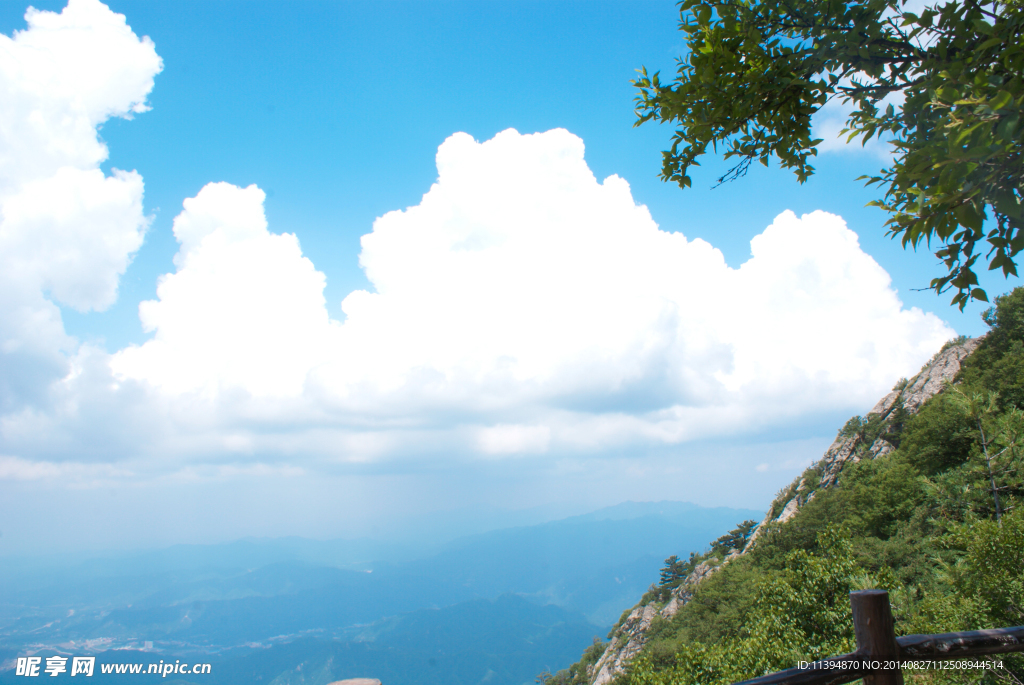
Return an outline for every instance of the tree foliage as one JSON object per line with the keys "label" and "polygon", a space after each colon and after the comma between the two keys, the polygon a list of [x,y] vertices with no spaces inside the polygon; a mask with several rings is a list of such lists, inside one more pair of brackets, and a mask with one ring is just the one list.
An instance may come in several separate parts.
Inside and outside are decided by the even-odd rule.
{"label": "tree foliage", "polygon": [[[837,654],[853,649],[847,591],[875,587],[889,590],[897,634],[925,634],[1019,625],[1024,621],[1024,477],[1022,378],[1012,370],[1024,368],[1024,287],[995,299],[995,307],[984,315],[992,329],[963,364],[955,389],[949,387],[897,422],[892,453],[847,462],[834,486],[816,488],[790,520],[765,524],[748,553],[734,557],[690,590],[693,596],[670,618],[654,617],[641,652],[614,685],[724,685],[796,665],[797,661]],[[913,680],[923,685],[964,685],[971,683],[1018,685],[1024,681],[1024,655],[999,655],[1000,667],[969,671],[943,670],[913,672]],[[786,502],[797,493],[797,482],[819,483],[820,469],[811,467],[777,498]],[[848,423],[847,435],[872,435],[882,428],[858,417]],[[665,594],[648,593],[643,602],[667,601]],[[695,559],[718,563],[710,549]],[[1001,515],[997,520],[994,492],[999,498]],[[548,685],[568,684],[555,678]]]}
{"label": "tree foliage", "polygon": [[713,643],[691,642],[681,645],[671,668],[658,670],[649,658],[641,657],[630,671],[630,685],[702,685],[731,683],[793,666],[800,659],[814,660],[836,653],[851,651],[853,634],[848,596],[855,570],[851,546],[844,531],[831,526],[819,534],[816,552],[797,550],[789,554],[783,572],[764,578],[758,585],[756,599],[739,636]]}
{"label": "tree foliage", "polygon": [[595,637],[590,647],[585,650],[580,661],[574,664],[567,669],[563,669],[554,674],[546,671],[536,676],[535,681],[541,685],[589,685],[590,681],[591,670],[600,659],[608,645]]}
{"label": "tree foliage", "polygon": [[684,579],[686,576],[684,569],[685,563],[679,559],[677,555],[673,555],[665,560],[664,566],[660,572],[660,578],[659,583],[662,587],[667,586],[676,581]]}
{"label": "tree foliage", "polygon": [[715,540],[711,546],[711,553],[717,555],[724,556],[734,551],[739,551],[744,548],[758,522],[753,520],[745,520],[736,528]]}
{"label": "tree foliage", "polygon": [[1024,493],[1024,480],[1021,476],[1024,453],[1024,411],[1014,407],[999,413],[996,394],[991,392],[966,392],[960,387],[952,386],[945,391],[956,408],[975,424],[978,438],[970,459],[959,468],[949,470],[937,479],[939,497],[945,499],[949,508],[959,507],[962,511],[988,516],[993,515],[998,523],[1007,507],[1006,498],[1007,494],[1017,496]]}
{"label": "tree foliage", "polygon": [[[911,616],[905,621],[905,633],[927,633],[955,630],[972,630],[1003,626],[1020,625],[1024,620],[1024,576],[1021,571],[1024,566],[1024,510],[1015,510],[1003,517],[1001,523],[988,519],[974,519],[955,525],[942,540],[942,545],[955,554],[955,563],[944,563],[936,574],[939,582],[925,596]],[[956,684],[982,681],[1018,685],[1024,680],[1024,655],[1001,655],[995,658],[1002,664],[973,674],[952,671],[935,680]]]}
{"label": "tree foliage", "polygon": [[681,0],[681,25],[690,51],[680,62],[675,82],[665,83],[644,68],[636,81],[638,125],[651,120],[678,124],[670,149],[664,152],[662,177],[685,188],[691,185],[690,169],[711,147],[737,162],[718,182],[739,178],[755,160],[767,165],[772,154],[802,182],[815,171],[811,163],[821,139],[812,139],[811,116],[835,98],[853,107],[845,132],[851,140],[891,137],[895,153],[894,164],[867,180],[885,191],[874,204],[889,213],[888,231],[908,248],[935,241],[947,272],[929,284],[938,292],[954,290],[953,303],[963,308],[970,298],[988,300],[974,270],[986,247],[989,268],[1016,276],[1015,256],[1024,248],[1024,127],[1020,118],[1024,100],[1024,16],[1019,0],[985,3],[955,0],[914,13],[907,9],[907,0]]}

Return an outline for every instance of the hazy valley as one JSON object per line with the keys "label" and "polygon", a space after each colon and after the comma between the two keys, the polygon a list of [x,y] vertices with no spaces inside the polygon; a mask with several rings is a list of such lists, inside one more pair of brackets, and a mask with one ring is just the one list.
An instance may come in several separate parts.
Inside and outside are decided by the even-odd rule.
{"label": "hazy valley", "polygon": [[759,516],[759,512],[726,508],[706,509],[681,502],[627,503],[588,514],[537,525],[496,530],[447,542],[422,558],[402,558],[402,546],[369,541],[247,540],[212,546],[189,545],[132,554],[122,553],[61,566],[54,561],[9,559],[1,578],[3,678],[15,678],[8,662],[17,654],[103,654],[99,661],[150,662],[179,659],[213,663],[213,674],[202,681],[219,683],[268,682],[325,683],[347,674],[376,676],[391,685],[425,683],[528,683],[540,672],[566,667],[595,637],[604,638],[613,622],[657,579],[657,569],[666,556],[697,551],[743,519]]}

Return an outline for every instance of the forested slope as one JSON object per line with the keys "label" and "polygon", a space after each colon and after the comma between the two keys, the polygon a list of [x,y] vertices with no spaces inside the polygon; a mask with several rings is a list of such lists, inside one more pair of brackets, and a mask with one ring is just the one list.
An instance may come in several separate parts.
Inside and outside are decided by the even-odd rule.
{"label": "forested slope", "polygon": [[[702,554],[666,560],[661,582],[611,631],[612,644],[594,644],[573,667],[541,679],[548,685],[652,685],[727,684],[793,666],[798,662],[851,651],[854,646],[848,592],[877,586],[890,591],[898,634],[931,633],[1024,624],[1024,511],[1016,507],[1024,493],[1024,288],[999,298],[984,317],[992,330],[979,341],[953,340],[918,377],[902,382],[865,417],[853,417],[841,430],[831,450],[778,496],[760,526],[747,521]],[[1024,677],[1024,657],[1002,658],[1003,670],[917,672],[920,680],[1020,682]]]}

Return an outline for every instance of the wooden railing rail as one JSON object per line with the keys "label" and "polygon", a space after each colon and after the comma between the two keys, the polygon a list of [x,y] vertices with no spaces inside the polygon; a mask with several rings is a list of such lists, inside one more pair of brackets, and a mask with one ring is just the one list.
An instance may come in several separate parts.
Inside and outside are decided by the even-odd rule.
{"label": "wooden railing rail", "polygon": [[929,635],[912,635],[896,638],[893,626],[893,620],[887,592],[883,590],[864,590],[850,594],[857,648],[855,652],[826,659],[745,681],[736,685],[839,685],[863,678],[865,685],[903,685],[903,678],[899,662],[914,661],[925,662],[953,660],[1024,651],[1024,626]]}

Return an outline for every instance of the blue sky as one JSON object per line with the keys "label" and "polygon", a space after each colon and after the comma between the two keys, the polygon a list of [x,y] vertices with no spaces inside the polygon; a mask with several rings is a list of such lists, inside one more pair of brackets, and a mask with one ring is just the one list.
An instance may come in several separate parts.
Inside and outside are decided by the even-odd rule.
{"label": "blue sky", "polygon": [[[884,150],[835,145],[818,158],[818,175],[801,186],[788,171],[755,167],[745,179],[711,190],[723,162],[708,158],[686,192],[657,179],[668,127],[632,127],[635,68],[672,72],[683,47],[673,2],[113,2],[134,35],[106,41],[99,27],[118,23],[100,3],[80,2],[76,58],[98,67],[93,121],[109,155],[52,162],[119,178],[114,169],[138,172],[122,185],[120,246],[101,264],[75,252],[65,273],[38,272],[22,303],[60,308],[52,337],[31,337],[9,309],[4,333],[32,363],[6,352],[0,484],[5,496],[2,551],[32,551],[45,534],[62,535],[78,546],[142,546],[258,535],[363,535],[398,531],[409,518],[455,510],[572,513],[629,499],[673,499],[758,508],[822,451],[846,416],[867,410],[900,376],[912,374],[950,335],[984,333],[976,303],[961,314],[924,287],[938,272],[933,255],[906,251],[884,236],[882,212],[864,207],[876,194],[853,179],[885,165]],[[80,83],[27,88],[25,113],[44,101],[58,114],[88,95]],[[0,200],[31,209],[30,174],[13,162]],[[21,238],[8,257],[20,271],[53,248]],[[466,261],[440,243],[456,234],[480,242],[485,261]],[[24,5],[0,5],[0,33],[25,30]],[[9,74],[31,74],[38,51],[5,52]],[[68,205],[64,231],[107,230]],[[248,296],[263,286],[276,303],[256,325],[261,303]],[[171,229],[178,214],[195,232],[191,249]],[[257,213],[234,233],[214,227],[250,211]],[[54,14],[32,30],[72,30]],[[995,295],[1015,285],[987,275],[983,284]],[[139,322],[142,301],[153,301],[150,331]],[[439,147],[452,172],[437,188]],[[156,291],[162,276],[175,274],[175,295]],[[227,231],[220,252],[200,241]],[[743,267],[758,235],[764,255]],[[380,296],[354,297],[344,314],[341,301],[360,289]],[[37,9],[61,13],[65,4],[42,2]],[[207,323],[188,317],[210,303]]]}

